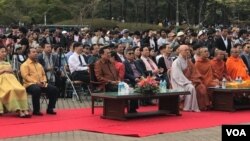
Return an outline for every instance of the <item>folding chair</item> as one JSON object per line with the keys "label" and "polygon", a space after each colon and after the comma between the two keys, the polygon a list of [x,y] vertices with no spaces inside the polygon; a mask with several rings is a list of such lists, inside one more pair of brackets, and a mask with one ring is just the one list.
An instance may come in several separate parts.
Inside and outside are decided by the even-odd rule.
{"label": "folding chair", "polygon": [[41,93],[41,103],[44,103],[44,101],[47,105],[48,103],[48,102],[47,98],[46,93]]}
{"label": "folding chair", "polygon": [[65,90],[65,94],[64,99],[68,93],[69,92],[73,93],[72,94],[72,99],[73,101],[78,100],[81,102],[82,102],[82,100],[80,96],[81,93],[83,97],[84,96],[85,96],[84,94],[85,92],[82,86],[83,83],[84,85],[84,82],[80,81],[72,81],[71,79],[70,72],[66,70],[69,70],[66,65],[64,68],[64,72],[67,79],[66,84]]}

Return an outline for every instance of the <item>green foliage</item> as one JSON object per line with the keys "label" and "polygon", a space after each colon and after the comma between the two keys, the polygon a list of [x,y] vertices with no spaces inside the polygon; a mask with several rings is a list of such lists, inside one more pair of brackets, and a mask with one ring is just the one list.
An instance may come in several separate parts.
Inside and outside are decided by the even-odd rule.
{"label": "green foliage", "polygon": [[66,20],[74,18],[70,15],[72,14],[67,10],[59,7],[55,7],[52,9],[50,9],[47,15],[48,21],[48,23],[54,23],[58,21]]}
{"label": "green foliage", "polygon": [[4,19],[5,20],[0,20],[0,25],[6,25],[10,23],[14,23],[15,21],[15,20],[8,16],[4,15],[0,15],[0,19]]}
{"label": "green foliage", "polygon": [[[176,0],[0,0],[0,17],[3,17],[0,22],[2,23],[9,24],[12,22],[23,22],[28,24],[31,22],[40,23],[38,24],[44,23],[44,16],[47,12],[47,23],[56,23],[70,19],[79,23],[90,24],[95,27],[99,27],[103,25],[106,27],[111,27],[116,24],[120,24],[121,27],[127,28],[131,28],[134,30],[144,28],[159,28],[155,26],[139,24],[137,23],[149,23],[157,24],[167,17],[171,21],[175,22],[176,18]],[[236,19],[239,21],[243,21],[250,20],[249,11],[250,0],[179,0],[179,16],[180,22],[184,20],[189,24],[198,24],[199,22],[206,23],[226,23],[230,20],[233,21]],[[111,21],[107,23],[101,20],[96,22],[92,21],[86,23],[81,19],[86,19],[89,18],[94,19],[98,18],[109,19],[113,18],[117,21],[125,20],[127,24],[123,24]]]}
{"label": "green foliage", "polygon": [[[104,28],[111,29],[116,26],[118,26],[122,29],[130,29],[131,31],[135,31],[137,30],[142,31],[148,29],[153,29],[158,30],[163,28],[157,25],[148,24],[144,23],[123,23],[115,21],[108,20],[102,19],[83,19],[83,21],[82,25],[87,25],[91,27],[93,29],[100,28]],[[79,22],[75,20],[68,20],[64,21],[56,23],[56,24],[63,25],[79,25]]]}

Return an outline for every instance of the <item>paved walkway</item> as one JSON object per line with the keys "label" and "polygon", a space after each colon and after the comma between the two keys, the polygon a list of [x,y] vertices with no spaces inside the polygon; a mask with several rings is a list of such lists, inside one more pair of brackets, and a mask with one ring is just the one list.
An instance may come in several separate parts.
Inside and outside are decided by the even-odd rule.
{"label": "paved walkway", "polygon": [[[221,141],[221,127],[215,127],[213,128],[202,129],[196,130],[192,130],[180,132],[155,135],[147,137],[140,138],[134,137],[130,137],[114,135],[104,134],[91,132],[81,131],[73,131],[56,133],[42,134],[43,135],[28,136],[16,138],[12,138],[0,140],[1,141],[143,141],[196,141]],[[83,103],[81,103],[78,101],[73,101],[70,99],[59,99],[57,103],[57,107],[60,109],[68,109],[86,107],[90,107],[90,100],[86,101],[85,99]],[[45,109],[46,103],[45,105],[45,101],[42,105],[42,108]]]}

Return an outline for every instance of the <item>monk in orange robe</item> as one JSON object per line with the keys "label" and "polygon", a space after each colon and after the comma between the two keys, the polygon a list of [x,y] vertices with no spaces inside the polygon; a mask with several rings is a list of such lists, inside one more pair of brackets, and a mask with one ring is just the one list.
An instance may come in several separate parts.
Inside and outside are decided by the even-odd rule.
{"label": "monk in orange robe", "polygon": [[206,87],[214,87],[219,85],[219,80],[215,78],[214,77],[213,73],[212,66],[210,63],[210,60],[208,59],[209,55],[208,49],[205,47],[203,47],[199,49],[198,53],[200,57],[197,60],[195,64],[195,66],[200,74],[201,74],[202,78],[202,82],[204,83]]}
{"label": "monk in orange robe", "polygon": [[[187,78],[187,79],[191,81],[195,87],[197,95],[197,99],[200,111],[201,110],[207,110],[210,105],[209,96],[208,98],[207,90],[206,86],[203,84],[201,80],[202,78],[200,74],[197,70],[195,66],[192,62],[191,59],[188,59],[187,65],[188,63],[187,69],[184,70],[184,74]],[[191,58],[191,55],[190,56]]]}
{"label": "monk in orange robe", "polygon": [[228,75],[234,80],[238,77],[241,77],[243,81],[244,80],[249,80],[250,78],[248,74],[248,70],[246,66],[243,61],[239,55],[240,52],[238,48],[232,48],[231,51],[231,56],[227,59],[226,63],[226,67]]}
{"label": "monk in orange robe", "polygon": [[226,68],[226,63],[224,61],[225,52],[221,50],[217,49],[215,49],[214,58],[211,60],[210,61],[211,67],[212,65],[213,74],[214,78],[219,79],[217,80],[222,81],[223,77],[224,77],[229,81],[231,81],[232,80],[230,76],[227,75]]}

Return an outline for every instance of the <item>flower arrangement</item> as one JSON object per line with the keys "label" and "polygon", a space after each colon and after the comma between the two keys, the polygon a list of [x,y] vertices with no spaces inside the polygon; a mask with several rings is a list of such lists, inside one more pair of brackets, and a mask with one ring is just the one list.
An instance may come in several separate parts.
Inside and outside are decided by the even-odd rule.
{"label": "flower arrangement", "polygon": [[158,92],[159,90],[158,83],[153,77],[149,76],[147,78],[143,78],[142,80],[137,83],[136,91],[138,91],[143,94],[154,94]]}

